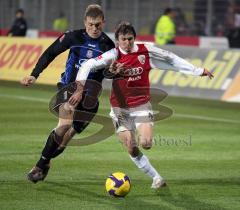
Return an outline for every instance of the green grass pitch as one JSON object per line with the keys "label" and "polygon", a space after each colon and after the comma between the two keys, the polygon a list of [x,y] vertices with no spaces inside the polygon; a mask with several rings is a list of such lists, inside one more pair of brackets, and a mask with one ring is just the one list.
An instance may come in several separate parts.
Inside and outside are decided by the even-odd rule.
{"label": "green grass pitch", "polygon": [[[172,97],[167,97],[162,103],[172,109],[175,113],[169,118],[155,123],[154,134],[156,142],[152,149],[144,152],[149,158],[155,167],[168,182],[168,187],[157,192],[150,189],[151,179],[138,170],[131,161],[127,153],[114,135],[99,143],[81,147],[77,146],[69,146],[63,154],[52,161],[51,169],[47,178],[44,182],[33,184],[26,180],[26,174],[37,161],[48,134],[56,124],[57,118],[48,111],[48,102],[55,92],[54,87],[36,85],[30,88],[22,87],[18,84],[0,81],[0,209],[5,210],[37,210],[96,209],[100,210],[113,209],[123,209],[152,210],[163,209],[167,210],[174,209],[207,209],[227,210],[240,209],[240,104],[227,103],[215,101]],[[114,171],[123,171],[130,177],[132,184],[131,192],[123,199],[110,198],[105,191],[105,181],[107,176]],[[107,116],[109,109],[108,99],[106,95],[102,95],[99,113]],[[82,135],[91,135],[100,126],[92,124]],[[109,132],[113,132],[113,127],[109,127]]]}

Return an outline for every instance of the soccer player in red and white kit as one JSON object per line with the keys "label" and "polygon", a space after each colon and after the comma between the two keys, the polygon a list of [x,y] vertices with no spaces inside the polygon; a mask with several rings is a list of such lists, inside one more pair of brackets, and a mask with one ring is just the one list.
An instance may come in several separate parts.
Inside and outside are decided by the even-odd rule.
{"label": "soccer player in red and white kit", "polygon": [[[122,22],[117,26],[115,33],[115,37],[118,47],[111,50],[94,59],[87,60],[81,67],[76,79],[79,88],[72,96],[69,100],[70,105],[75,105],[81,98],[81,90],[82,90],[88,75],[92,71],[96,71],[105,67],[109,68],[111,72],[115,75],[112,81],[112,90],[110,99],[111,107],[111,111],[110,116],[112,117],[117,134],[119,138],[127,148],[130,157],[137,167],[153,179],[151,187],[155,189],[166,186],[166,182],[151,164],[146,156],[139,149],[138,144],[139,144],[145,149],[150,149],[152,145],[153,129],[153,112],[151,106],[149,89],[150,85],[149,80],[149,73],[152,68],[157,68],[161,69],[178,71],[186,74],[190,74],[198,76],[208,76],[210,79],[214,76],[206,69],[196,67],[187,61],[170,52],[148,44],[136,44],[135,41],[136,34],[133,26],[126,22]],[[136,140],[136,132],[137,130],[139,143]]]}

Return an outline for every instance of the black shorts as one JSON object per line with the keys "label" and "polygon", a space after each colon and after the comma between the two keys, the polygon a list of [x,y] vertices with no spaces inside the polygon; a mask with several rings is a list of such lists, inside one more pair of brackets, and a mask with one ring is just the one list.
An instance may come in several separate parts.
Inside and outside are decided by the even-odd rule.
{"label": "black shorts", "polygon": [[[73,121],[72,126],[76,131],[76,132],[80,133],[87,127],[94,117],[98,110],[99,104],[98,98],[96,97],[91,97],[91,96],[87,94],[83,94],[82,100],[80,102],[75,109],[75,111],[73,117]],[[58,115],[60,105],[68,101],[68,100],[74,92],[76,88],[74,83],[73,83],[69,85],[65,86],[61,83],[57,83],[58,92],[55,97],[51,100],[50,106],[52,107],[51,110],[56,115]]]}
{"label": "black shorts", "polygon": [[76,108],[76,110],[73,117],[74,119],[72,125],[72,127],[77,131],[75,132],[80,133],[87,127],[94,117],[98,110],[99,104],[98,100],[96,104],[93,108],[90,109],[86,108],[85,107],[81,101]]}

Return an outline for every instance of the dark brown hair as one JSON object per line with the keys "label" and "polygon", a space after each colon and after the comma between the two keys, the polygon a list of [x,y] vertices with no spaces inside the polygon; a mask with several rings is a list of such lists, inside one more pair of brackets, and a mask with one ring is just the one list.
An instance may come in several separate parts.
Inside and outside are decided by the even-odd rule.
{"label": "dark brown hair", "polygon": [[121,21],[123,22],[120,22],[117,26],[115,30],[115,39],[118,40],[120,34],[126,35],[127,34],[133,34],[135,39],[136,35],[136,33],[134,28],[131,24],[131,23],[125,21]]}

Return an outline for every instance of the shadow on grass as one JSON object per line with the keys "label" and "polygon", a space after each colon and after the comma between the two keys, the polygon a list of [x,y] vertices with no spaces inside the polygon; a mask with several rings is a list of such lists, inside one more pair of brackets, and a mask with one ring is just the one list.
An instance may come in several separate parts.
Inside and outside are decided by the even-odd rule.
{"label": "shadow on grass", "polygon": [[[60,195],[65,196],[71,199],[77,199],[89,202],[97,207],[107,206],[107,209],[134,209],[142,209],[157,210],[161,209],[168,210],[171,209],[164,204],[162,204],[160,198],[158,203],[151,203],[151,201],[147,202],[143,200],[141,196],[129,196],[129,195],[124,198],[115,198],[107,195],[107,193],[103,191],[102,193],[95,193],[100,191],[98,190],[94,191],[93,186],[105,186],[98,181],[93,182],[93,181],[89,182],[83,181],[85,182],[70,182],[66,183],[54,182],[47,182],[48,188],[46,184],[43,188],[38,189],[39,191],[50,192],[55,194],[59,196]],[[154,194],[150,197],[155,196]],[[85,189],[87,188],[92,190]]]}
{"label": "shadow on grass", "polygon": [[[210,187],[210,191],[214,191],[216,187],[227,186],[229,187],[239,185],[240,181],[237,177],[218,179],[209,179],[175,180],[169,180],[169,186],[153,193],[151,190],[142,188],[147,186],[144,180],[134,180],[135,184],[133,186],[132,192],[123,199],[114,198],[107,195],[104,188],[103,180],[95,179],[91,179],[89,176],[89,180],[73,181],[64,181],[64,180],[40,182],[36,186],[26,181],[20,180],[0,180],[0,185],[4,188],[2,188],[5,193],[10,193],[10,189],[11,189],[11,196],[17,196],[21,201],[21,195],[26,190],[33,195],[37,195],[42,196],[47,199],[47,203],[51,202],[51,199],[55,197],[56,199],[52,201],[53,206],[59,200],[66,202],[66,207],[68,206],[67,202],[79,203],[79,209],[90,206],[94,209],[114,209],[118,210],[123,209],[153,210],[164,209],[166,210],[183,208],[184,209],[197,209],[206,210],[213,209],[224,210],[226,209],[216,204],[208,203],[199,199],[197,194],[199,187],[195,185],[203,186],[205,188]],[[202,191],[199,196],[203,197]],[[206,190],[206,198],[208,192]],[[229,193],[228,197],[232,195]]]}
{"label": "shadow on grass", "polygon": [[188,194],[182,193],[177,194],[173,195],[169,187],[167,187],[167,188],[161,191],[157,192],[156,193],[160,196],[162,200],[176,207],[176,209],[183,208],[189,210],[209,210],[213,209],[220,210],[225,210],[225,208],[219,207],[221,206],[215,204],[211,204],[201,201],[197,200],[194,196]]}
{"label": "shadow on grass", "polygon": [[171,180],[177,185],[205,185],[222,186],[229,186],[234,185],[232,186],[240,185],[240,179],[236,177],[230,177],[228,178],[215,178],[199,179],[195,179],[177,180]]}
{"label": "shadow on grass", "polygon": [[20,77],[19,81],[14,81],[0,80],[0,86],[2,86],[10,88],[16,88],[20,89],[19,88],[31,91],[38,90],[55,91],[56,91],[56,85],[52,85],[40,84],[36,84],[30,87],[32,88],[30,88],[25,89],[27,88],[26,87],[20,84],[20,79],[23,79],[21,78]]}

